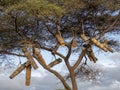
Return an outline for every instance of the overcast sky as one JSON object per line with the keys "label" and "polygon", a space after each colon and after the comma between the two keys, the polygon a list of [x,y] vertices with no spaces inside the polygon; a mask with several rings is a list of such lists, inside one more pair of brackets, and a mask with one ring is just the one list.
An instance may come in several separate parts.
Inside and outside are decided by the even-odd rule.
{"label": "overcast sky", "polygon": [[[78,80],[78,82],[79,90],[120,90],[120,53],[115,53],[108,55],[106,57],[102,57],[98,59],[100,60],[95,65],[98,69],[98,67],[102,70],[102,74],[99,80],[97,80],[99,81],[95,83],[88,81],[84,81]],[[11,80],[10,78],[9,80],[9,76],[13,71],[9,69],[4,71],[3,69],[0,69],[0,90],[54,90],[59,89],[60,83],[55,76],[51,74],[46,71],[42,71],[40,70],[32,72],[33,74],[31,81],[31,86],[27,87],[26,85],[25,87],[25,75],[22,73],[15,78]],[[5,73],[2,73],[3,72]]]}

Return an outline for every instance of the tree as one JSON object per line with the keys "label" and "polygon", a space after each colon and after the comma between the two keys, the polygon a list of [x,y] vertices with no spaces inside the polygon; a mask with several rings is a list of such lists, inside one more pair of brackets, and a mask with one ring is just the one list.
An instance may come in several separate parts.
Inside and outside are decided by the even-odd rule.
{"label": "tree", "polygon": [[[0,54],[3,55],[14,55],[24,57],[28,59],[28,60],[19,67],[10,77],[12,79],[24,69],[26,68],[26,85],[30,85],[30,82],[31,68],[37,69],[38,67],[36,63],[35,64],[35,60],[37,60],[43,68],[54,74],[62,83],[67,90],[78,90],[76,81],[75,76],[75,72],[84,57],[88,57],[90,61],[96,62],[97,60],[92,47],[94,45],[106,52],[111,51],[109,52],[114,52],[113,49],[107,44],[113,44],[112,40],[108,40],[104,39],[104,35],[108,33],[112,34],[113,32],[117,32],[119,35],[120,19],[120,5],[119,0],[109,0],[109,2],[106,0],[98,0],[100,1],[92,0],[55,0],[57,1],[51,0],[18,0],[20,1],[14,0],[4,0],[0,2],[1,7],[0,16],[0,23],[1,21],[0,28],[0,44],[1,42],[0,49]],[[66,66],[67,66],[69,72],[72,85],[72,87],[68,84],[62,75],[61,75],[56,71],[52,69],[52,67],[60,63],[64,61]],[[55,56],[56,60],[47,64],[46,63],[45,58],[43,58],[39,50],[45,50],[51,52],[51,55]],[[70,57],[74,53],[79,53],[79,55],[78,59],[72,66],[70,63]],[[64,55],[56,50],[61,47],[62,47],[67,48],[67,55]],[[58,58],[56,58],[57,55]]]}

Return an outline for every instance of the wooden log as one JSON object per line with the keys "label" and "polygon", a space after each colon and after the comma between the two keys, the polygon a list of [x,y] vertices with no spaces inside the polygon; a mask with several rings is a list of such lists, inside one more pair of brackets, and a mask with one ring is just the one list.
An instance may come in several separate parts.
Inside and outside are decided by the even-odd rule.
{"label": "wooden log", "polygon": [[45,61],[37,48],[34,48],[34,55],[38,62],[43,66],[47,66]]}
{"label": "wooden log", "polygon": [[65,42],[61,35],[59,31],[57,31],[55,35],[55,36],[57,40],[60,44],[61,46],[65,46]]}
{"label": "wooden log", "polygon": [[28,61],[23,64],[21,64],[21,66],[16,69],[10,76],[9,78],[12,79],[16,76],[21,72],[23,71],[21,70],[24,70],[26,66],[27,66],[31,63]]}
{"label": "wooden log", "polygon": [[104,45],[99,42],[99,41],[94,38],[91,38],[91,40],[96,46],[100,48],[106,52],[109,50],[107,48],[106,49]]}
{"label": "wooden log", "polygon": [[76,40],[74,39],[76,38],[73,38],[71,46],[72,46],[72,48],[78,47],[77,46],[78,44]]}
{"label": "wooden log", "polygon": [[82,34],[80,35],[82,39],[86,42],[90,40],[84,35],[86,34]]}
{"label": "wooden log", "polygon": [[26,85],[29,86],[30,85],[31,75],[31,67],[32,69],[31,65],[27,65],[29,66],[26,66]]}
{"label": "wooden log", "polygon": [[59,58],[55,60],[48,65],[48,67],[52,67],[62,62],[62,59]]}
{"label": "wooden log", "polygon": [[32,56],[27,50],[28,49],[23,49],[23,51],[25,55],[30,62],[34,69],[37,69],[38,67],[34,60]]}

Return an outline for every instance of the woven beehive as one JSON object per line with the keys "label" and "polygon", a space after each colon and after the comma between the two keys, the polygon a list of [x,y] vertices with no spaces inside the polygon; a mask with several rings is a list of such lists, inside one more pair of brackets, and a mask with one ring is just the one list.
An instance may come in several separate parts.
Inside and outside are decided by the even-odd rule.
{"label": "woven beehive", "polygon": [[65,46],[65,42],[61,35],[59,31],[57,31],[55,35],[55,36],[57,40],[60,44],[61,46]]}
{"label": "woven beehive", "polygon": [[76,38],[73,38],[71,46],[72,46],[72,48],[78,47],[77,46],[78,44],[76,40],[74,39]]}
{"label": "woven beehive", "polygon": [[31,63],[27,61],[27,63],[26,61],[23,65],[22,63],[21,66],[16,69],[10,76],[9,78],[12,79],[16,76],[23,70],[26,69],[24,68],[30,64]]}
{"label": "woven beehive", "polygon": [[85,35],[86,34],[82,34],[80,35],[82,39],[86,42],[89,40]]}
{"label": "woven beehive", "polygon": [[34,60],[32,56],[27,50],[28,49],[23,49],[24,54],[30,62],[34,69],[37,69],[38,67]]}
{"label": "woven beehive", "polygon": [[29,86],[30,85],[31,75],[31,67],[32,69],[31,65],[27,65],[29,66],[26,66],[26,85]]}
{"label": "woven beehive", "polygon": [[49,65],[47,66],[52,67],[62,62],[63,61],[59,58],[60,59],[57,59],[49,64]]}
{"label": "woven beehive", "polygon": [[99,42],[99,41],[94,38],[91,38],[91,40],[96,46],[100,48],[106,52],[108,51],[106,47],[105,49],[105,46]]}
{"label": "woven beehive", "polygon": [[34,55],[37,60],[41,65],[46,66],[46,63],[42,56],[37,48],[34,48]]}

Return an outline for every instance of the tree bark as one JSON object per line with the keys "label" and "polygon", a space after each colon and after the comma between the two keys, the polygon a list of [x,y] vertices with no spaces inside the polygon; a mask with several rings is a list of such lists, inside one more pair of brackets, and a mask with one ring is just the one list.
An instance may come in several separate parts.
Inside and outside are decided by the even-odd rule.
{"label": "tree bark", "polygon": [[69,60],[65,60],[66,65],[70,73],[70,76],[72,84],[72,90],[78,90],[76,79],[75,80],[74,68],[70,66],[69,62],[67,61]]}

